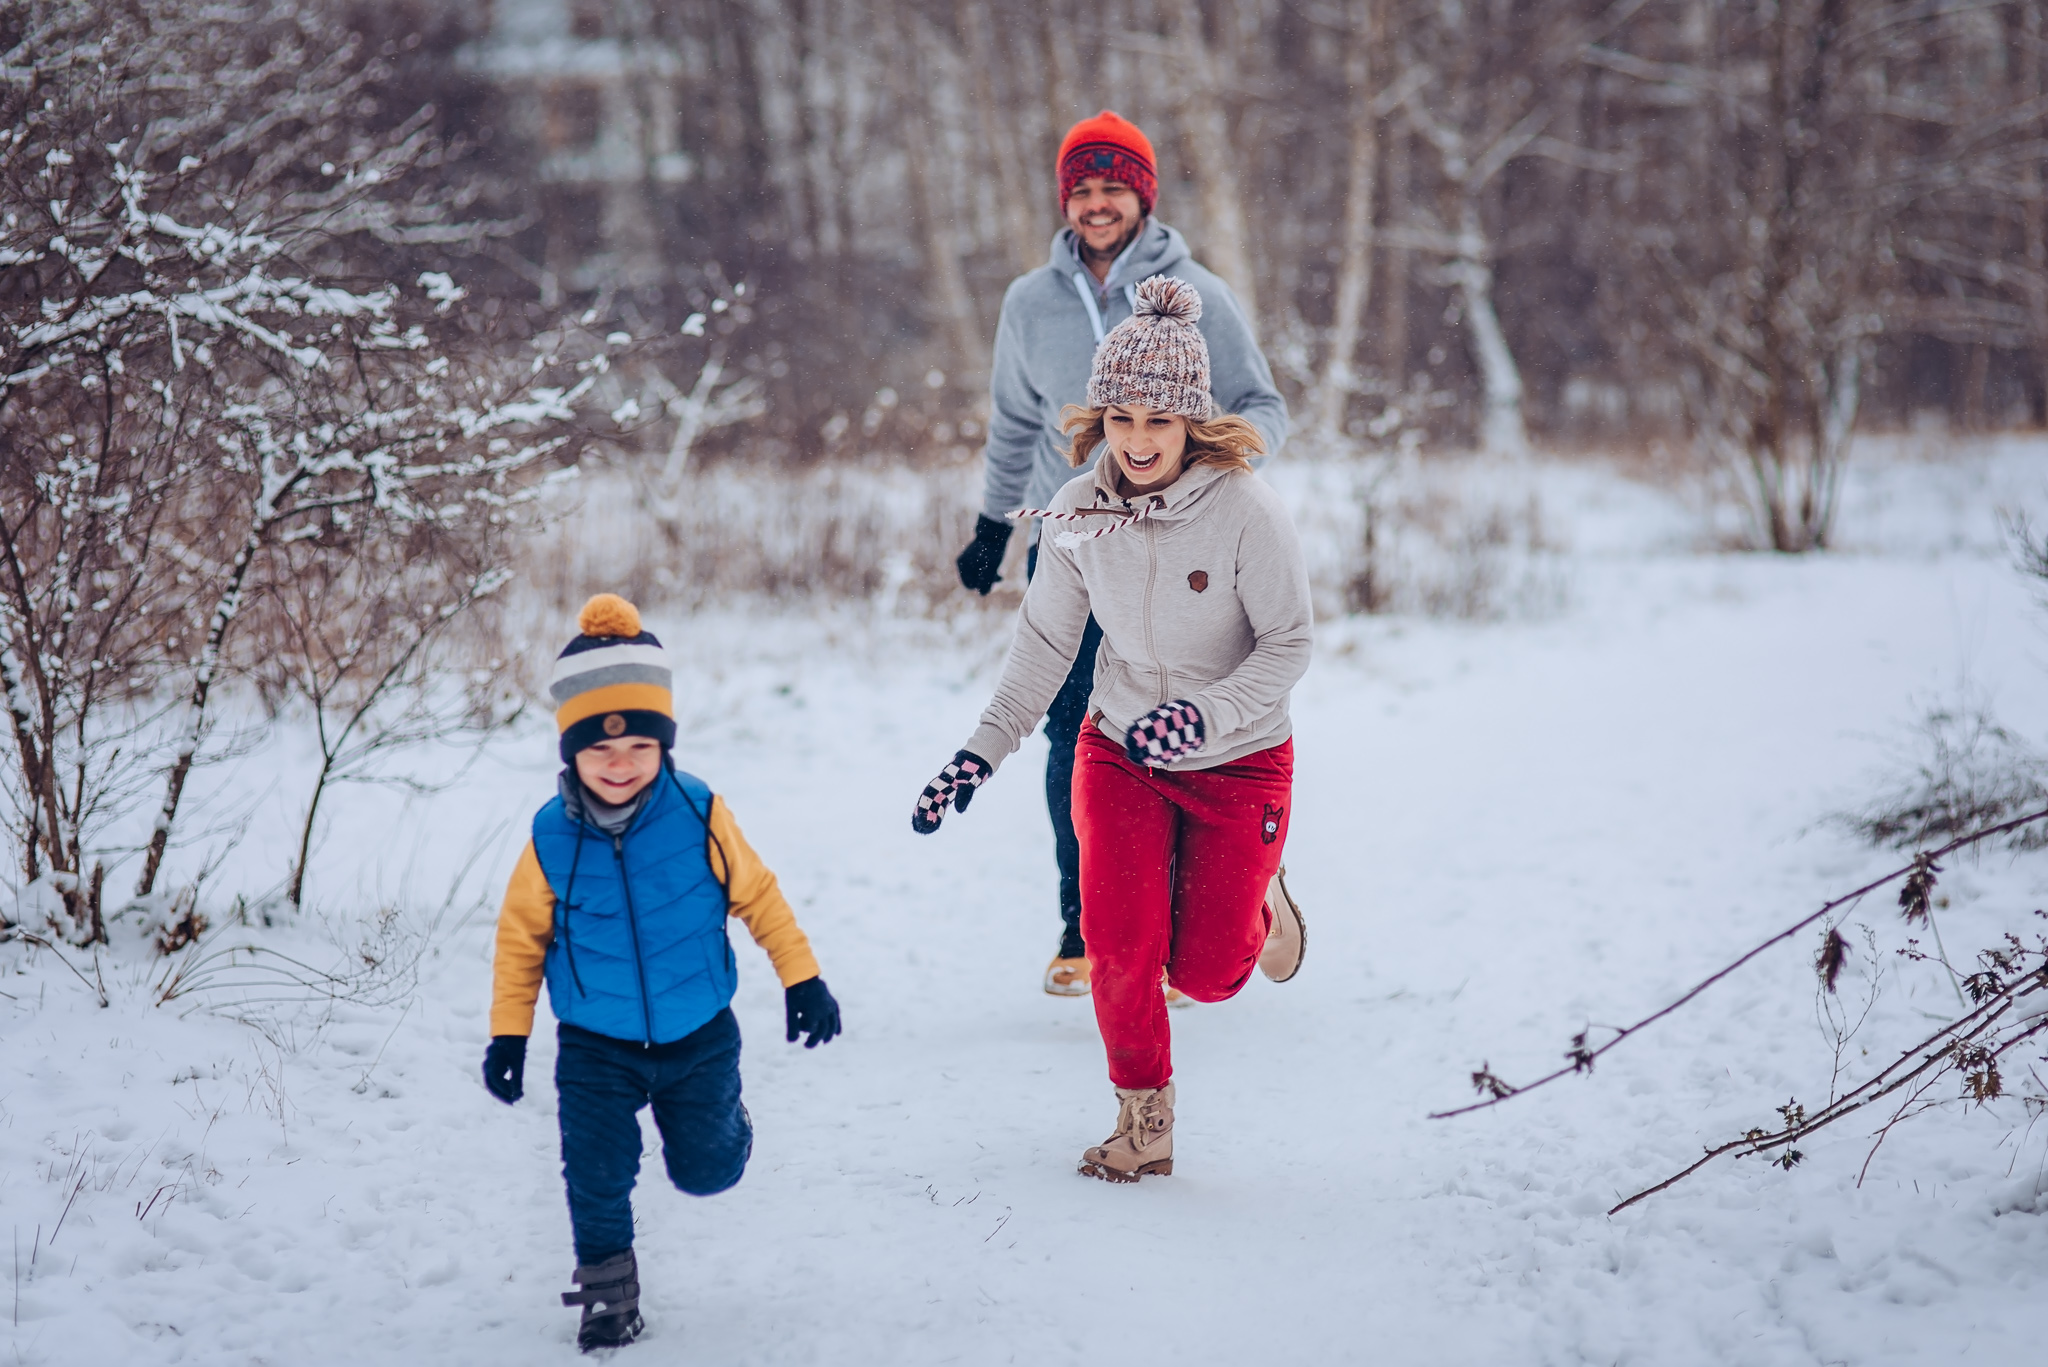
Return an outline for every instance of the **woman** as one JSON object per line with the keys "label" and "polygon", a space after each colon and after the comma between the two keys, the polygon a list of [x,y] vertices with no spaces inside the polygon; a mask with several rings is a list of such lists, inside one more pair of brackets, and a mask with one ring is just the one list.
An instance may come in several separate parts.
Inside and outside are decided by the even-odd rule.
{"label": "woman", "polygon": [[1103,631],[1088,716],[1077,744],[1072,796],[1081,851],[1083,925],[1097,1017],[1119,1103],[1115,1133],[1083,1154],[1081,1173],[1121,1183],[1171,1171],[1174,1092],[1162,979],[1197,1001],[1223,1001],[1242,989],[1256,964],[1282,982],[1300,965],[1301,917],[1277,879],[1291,808],[1292,748],[1288,696],[1309,662],[1313,622],[1305,567],[1291,522],[1275,493],[1251,472],[1250,458],[1264,453],[1257,430],[1239,416],[1212,418],[1208,351],[1196,324],[1202,300],[1185,281],[1156,275],[1137,286],[1135,313],[1108,334],[1094,358],[1086,408],[1062,414],[1076,466],[1106,443],[1110,457],[1063,487],[1049,509],[1023,511],[1064,529],[1044,538],[1004,674],[976,732],[919,797],[912,823],[921,834],[936,831],[949,804],[965,811],[973,792],[1033,729],[1059,689],[1091,611]]}

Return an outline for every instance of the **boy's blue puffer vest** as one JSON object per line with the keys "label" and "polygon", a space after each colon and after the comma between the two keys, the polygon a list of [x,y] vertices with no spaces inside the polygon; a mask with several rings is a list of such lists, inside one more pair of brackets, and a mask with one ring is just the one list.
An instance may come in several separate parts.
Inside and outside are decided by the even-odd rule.
{"label": "boy's blue puffer vest", "polygon": [[531,831],[536,855],[556,899],[554,934],[544,962],[551,1007],[558,1020],[612,1038],[655,1044],[673,1042],[695,1031],[728,1005],[736,990],[736,970],[726,931],[729,905],[726,890],[714,876],[706,851],[712,793],[701,779],[665,768],[650,787],[647,801],[617,841],[596,827],[569,819],[559,794],[536,813]]}

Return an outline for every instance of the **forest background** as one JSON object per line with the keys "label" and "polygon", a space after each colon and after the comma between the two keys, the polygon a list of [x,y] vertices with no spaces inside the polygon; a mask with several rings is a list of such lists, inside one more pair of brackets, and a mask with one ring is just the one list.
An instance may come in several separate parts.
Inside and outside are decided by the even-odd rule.
{"label": "forest background", "polygon": [[[593,582],[684,609],[763,595],[962,611],[949,562],[971,527],[992,329],[1006,282],[1043,261],[1058,222],[1052,154],[1066,125],[1108,103],[1149,130],[1161,158],[1160,213],[1245,303],[1296,416],[1287,459],[1320,465],[1336,483],[1303,508],[1320,611],[1496,615],[1544,598],[1541,577],[1501,567],[1555,549],[1521,476],[1486,479],[1480,500],[1434,486],[1463,451],[1524,468],[1532,452],[1610,453],[1651,484],[1714,489],[1702,534],[1723,544],[1803,553],[1829,545],[1854,434],[2048,426],[2048,42],[2038,4],[1816,0],[1117,0],[1023,4],[882,0],[496,0],[478,5],[297,0],[7,4],[0,403],[8,565],[0,606],[20,872],[64,901],[70,939],[100,939],[105,866],[138,860],[137,897],[155,898],[174,847],[188,778],[288,714],[313,720],[320,755],[285,899],[299,903],[322,793],[424,738],[484,735],[516,719],[531,694],[526,627],[574,607]],[[177,947],[189,911],[159,904],[144,920]]]}
{"label": "forest background", "polygon": [[424,740],[480,737],[515,720],[531,695],[524,627],[606,581],[647,602],[702,606],[765,593],[957,612],[948,562],[969,524],[993,322],[1006,281],[1042,262],[1057,221],[1051,154],[1067,123],[1107,101],[1150,130],[1163,160],[1160,212],[1240,294],[1297,415],[1289,458],[1322,466],[1344,488],[1303,508],[1321,611],[1496,613],[1544,597],[1539,574],[1505,589],[1498,553],[1552,550],[1524,477],[1490,478],[1483,507],[1428,485],[1458,450],[1522,466],[1535,448],[1620,451],[1640,479],[1719,488],[1724,542],[1794,552],[1827,547],[1855,432],[2048,425],[2048,44],[2037,4],[1810,0],[1112,1],[1098,5],[766,0],[494,0],[486,5],[75,1],[5,7],[0,473],[6,480],[0,659],[11,721],[14,861],[65,939],[104,940],[106,868],[136,859],[144,926],[169,953],[192,939],[208,856],[168,895],[160,884],[194,768],[234,758],[279,717],[310,718],[320,754],[283,899],[300,904],[323,792]]}
{"label": "forest background", "polygon": [[595,290],[652,316],[686,313],[708,275],[757,283],[760,302],[738,362],[765,385],[768,416],[732,438],[756,457],[798,463],[865,449],[961,460],[974,446],[993,325],[1006,282],[1045,261],[1057,219],[1053,153],[1067,125],[1107,102],[1150,131],[1163,161],[1159,210],[1247,304],[1300,417],[1325,438],[1389,442],[1410,426],[1458,446],[1670,438],[1816,482],[1814,508],[1764,509],[1770,543],[1793,550],[1825,537],[1828,462],[1853,426],[1896,426],[1930,411],[1965,430],[2048,422],[2048,206],[2042,191],[2043,20],[2038,5],[1816,0],[1384,0],[1315,4],[1262,0],[1106,0],[1105,4],[739,0],[668,4],[502,0],[490,6],[420,7],[404,88],[431,95],[449,134],[467,139],[527,223],[505,255],[546,296]]}
{"label": "forest background", "polygon": [[[1110,105],[1147,128],[1161,156],[1161,213],[1244,298],[1296,420],[1268,480],[1301,529],[1318,617],[1318,663],[1296,695],[1304,758],[1295,867],[1323,967],[1182,1025],[1233,1120],[1215,1166],[1128,1217],[1133,1236],[1216,1253],[1213,1283],[1158,1264],[1178,1312],[1131,1346],[1197,1359],[1267,1324],[1220,1324],[1249,1247],[1333,1305],[1383,1306],[1395,1360],[1439,1360],[1446,1330],[1485,1336],[1472,1360],[1929,1361],[1963,1315],[1997,1361],[2032,1361],[2013,1270],[2042,1267],[2040,1144],[2048,976],[2035,848],[2048,803],[2036,606],[2048,565],[2038,510],[2048,402],[2048,46],[2042,5],[2002,0],[1210,0],[992,4],[793,0],[0,0],[0,807],[7,871],[0,903],[0,1171],[14,1240],[16,1353],[174,1361],[185,1333],[274,1357],[289,1342],[453,1344],[481,1324],[508,1363],[565,1349],[554,1295],[505,1291],[562,1232],[545,1088],[508,1113],[475,1086],[496,892],[555,762],[543,671],[588,593],[625,591],[672,647],[689,756],[741,805],[818,944],[855,1028],[830,1051],[749,1054],[767,1180],[662,1229],[733,1252],[731,1287],[787,1287],[781,1303],[649,1284],[662,1320],[712,1323],[731,1360],[804,1360],[817,1333],[955,1361],[994,1336],[1072,1358],[1067,1332],[1122,1342],[1128,1259],[1066,1161],[1100,1050],[1087,1014],[1037,991],[1053,866],[1036,783],[997,785],[960,829],[908,852],[904,802],[985,700],[1023,584],[1022,537],[987,599],[954,575],[979,505],[989,340],[1005,283],[1043,260],[1059,222],[1050,159],[1066,124]],[[890,1243],[810,1243],[818,1190],[883,1189]],[[957,1115],[995,1094],[1011,1144],[958,1154]],[[1217,1224],[1216,1181],[1293,1202]],[[780,1020],[773,983],[753,974],[737,1004],[751,1032]],[[1358,1341],[1344,1315],[1300,1322],[1298,1352]],[[944,1269],[942,1333],[901,1268]],[[1704,1149],[1731,1160],[1672,1193],[1664,1181]],[[538,1174],[507,1233],[501,1173]],[[1903,1126],[1936,1109],[1988,1115],[1992,1127]],[[1376,1269],[1351,1235],[1396,1214]],[[1317,1142],[1277,1172],[1275,1128]],[[315,1334],[298,1289],[334,1285]],[[1327,1078],[1360,1075],[1332,1125]]]}

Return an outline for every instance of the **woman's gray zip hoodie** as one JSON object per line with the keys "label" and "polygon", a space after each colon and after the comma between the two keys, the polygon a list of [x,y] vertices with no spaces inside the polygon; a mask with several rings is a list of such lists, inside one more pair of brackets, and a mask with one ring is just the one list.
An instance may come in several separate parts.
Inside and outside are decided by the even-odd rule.
{"label": "woman's gray zip hoodie", "polygon": [[[1205,720],[1204,748],[1168,767],[1178,770],[1209,769],[1278,744],[1290,736],[1289,694],[1308,666],[1314,625],[1306,568],[1292,522],[1272,487],[1250,473],[1204,463],[1188,470],[1161,494],[1124,499],[1108,485],[1110,460],[1066,483],[1047,510],[1056,514],[1089,510],[1079,521],[1050,520],[997,692],[964,747],[998,767],[1037,724],[1067,676],[1091,611],[1104,632],[1095,667],[1091,709],[1104,713],[1106,731],[1114,740],[1151,708],[1178,698],[1194,702]],[[1146,516],[1105,535],[1088,537],[1095,525],[1142,513]]]}

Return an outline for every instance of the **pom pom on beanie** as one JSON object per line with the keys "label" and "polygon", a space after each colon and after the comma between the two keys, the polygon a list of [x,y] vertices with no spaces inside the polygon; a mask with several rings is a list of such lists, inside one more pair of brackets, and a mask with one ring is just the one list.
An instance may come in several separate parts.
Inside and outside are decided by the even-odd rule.
{"label": "pom pom on beanie", "polygon": [[1198,322],[1202,313],[1202,301],[1199,292],[1188,282],[1177,277],[1153,276],[1140,283],[1136,288],[1134,316],[1139,318],[1156,317],[1170,321],[1191,324]]}
{"label": "pom pom on beanie", "polygon": [[630,638],[643,634],[639,612],[631,602],[616,594],[601,593],[591,597],[580,611],[578,620],[580,632],[587,637]]}
{"label": "pom pom on beanie", "polygon": [[1212,416],[1210,360],[1205,340],[1197,325],[1203,308],[1199,292],[1186,280],[1154,275],[1136,285],[1135,312],[1109,332],[1095,354],[1087,395],[1089,407],[1138,406],[1202,421]]}

